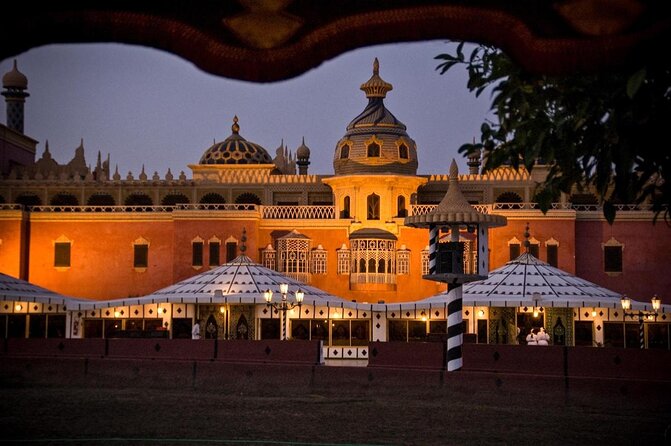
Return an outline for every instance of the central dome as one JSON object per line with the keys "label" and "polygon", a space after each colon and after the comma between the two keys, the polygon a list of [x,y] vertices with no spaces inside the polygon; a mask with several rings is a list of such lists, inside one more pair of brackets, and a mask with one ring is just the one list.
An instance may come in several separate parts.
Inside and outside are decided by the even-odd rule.
{"label": "central dome", "polygon": [[376,57],[373,66],[373,76],[360,87],[366,94],[369,101],[365,109],[355,118],[351,121],[344,136],[336,145],[333,164],[336,175],[368,174],[389,174],[416,175],[417,167],[417,150],[415,141],[410,138],[406,132],[406,126],[395,117],[384,105],[384,99],[387,92],[392,90],[393,86],[382,79],[379,75],[379,63]]}
{"label": "central dome", "polygon": [[232,127],[232,134],[222,142],[217,142],[205,151],[198,164],[273,164],[272,158],[262,146],[245,140],[239,133],[238,117],[235,115]]}

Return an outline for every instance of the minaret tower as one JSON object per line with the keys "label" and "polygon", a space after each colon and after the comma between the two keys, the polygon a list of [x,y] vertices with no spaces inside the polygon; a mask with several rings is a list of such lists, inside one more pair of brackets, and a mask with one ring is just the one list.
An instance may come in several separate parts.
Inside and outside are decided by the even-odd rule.
{"label": "minaret tower", "polygon": [[298,167],[298,175],[307,175],[308,171],[308,166],[310,163],[309,159],[310,155],[310,150],[305,144],[305,139],[303,136],[302,144],[297,148],[296,153],[296,163]]}
{"label": "minaret tower", "polygon": [[20,133],[24,133],[24,108],[25,98],[29,96],[26,90],[28,85],[28,81],[25,75],[18,71],[16,59],[14,60],[13,69],[5,74],[2,78],[3,90],[1,95],[5,96],[6,104],[6,123],[7,127]]}

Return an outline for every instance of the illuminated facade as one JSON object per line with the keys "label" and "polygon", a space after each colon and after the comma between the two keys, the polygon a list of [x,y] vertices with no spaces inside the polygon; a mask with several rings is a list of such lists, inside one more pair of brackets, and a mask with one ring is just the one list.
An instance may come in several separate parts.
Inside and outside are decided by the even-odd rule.
{"label": "illuminated facade", "polygon": [[[109,157],[103,161],[99,153],[95,169],[88,169],[82,141],[69,165],[60,165],[52,159],[47,144],[41,158],[34,161],[36,142],[22,133],[22,109],[27,86],[16,67],[3,77],[4,95],[12,109],[12,122],[0,127],[3,150],[0,195],[0,271],[69,296],[101,300],[143,296],[235,259],[239,254],[242,233],[246,231],[246,254],[255,262],[348,301],[391,304],[416,301],[444,291],[446,286],[422,279],[428,270],[428,231],[404,225],[405,217],[427,213],[446,195],[448,174],[417,175],[417,147],[403,123],[384,106],[384,97],[393,87],[380,77],[376,59],[372,77],[361,86],[369,103],[347,126],[344,136],[334,145],[334,175],[308,174],[310,151],[304,142],[293,154],[280,145],[273,159],[264,148],[243,138],[237,116],[230,136],[206,149],[197,164],[189,165],[190,177],[183,172],[147,175],[143,169],[137,178],[110,171]],[[615,225],[607,225],[595,196],[584,193],[561,196],[545,215],[533,201],[535,187],[547,170],[541,164],[530,173],[505,167],[480,175],[480,159],[469,159],[469,173],[458,176],[463,196],[481,212],[499,214],[507,218],[507,226],[489,229],[489,263],[492,270],[523,254],[524,226],[531,225],[530,253],[540,260],[619,293],[647,302],[656,293],[667,303],[665,291],[671,288],[671,264],[667,261],[671,245],[668,225],[651,223],[653,214],[640,206],[621,205]],[[464,263],[476,264],[478,253],[470,245],[470,234],[465,229],[460,239],[467,247]]]}

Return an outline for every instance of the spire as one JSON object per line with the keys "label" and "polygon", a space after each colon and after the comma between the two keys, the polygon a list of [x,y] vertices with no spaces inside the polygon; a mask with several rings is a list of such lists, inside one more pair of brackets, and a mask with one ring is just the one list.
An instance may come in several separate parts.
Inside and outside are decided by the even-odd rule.
{"label": "spire", "polygon": [[243,256],[247,248],[246,247],[246,243],[247,239],[246,234],[246,229],[244,228],[243,227],[241,239],[241,244],[239,249],[241,253]]}
{"label": "spire", "polygon": [[525,248],[526,253],[530,253],[530,233],[529,228],[530,230],[529,222],[527,222],[526,225],[524,234],[523,234],[525,239],[523,243]]}
{"label": "spire", "polygon": [[361,85],[360,89],[366,93],[366,97],[371,98],[385,98],[387,92],[392,90],[393,86],[382,79],[379,75],[379,62],[376,57],[373,64],[373,74],[368,81]]}
{"label": "spire", "polygon": [[238,124],[238,119],[237,115],[235,115],[233,120],[232,131],[233,134],[239,134],[240,127]]}

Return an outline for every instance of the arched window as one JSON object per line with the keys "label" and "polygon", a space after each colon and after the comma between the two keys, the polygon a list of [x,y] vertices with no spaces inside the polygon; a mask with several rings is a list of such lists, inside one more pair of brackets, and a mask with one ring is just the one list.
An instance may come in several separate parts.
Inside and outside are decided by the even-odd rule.
{"label": "arched window", "polygon": [[161,200],[161,204],[165,206],[173,206],[177,204],[187,204],[191,202],[185,195],[181,194],[168,194]]}
{"label": "arched window", "polygon": [[359,262],[359,271],[357,272],[364,273],[366,272],[366,262],[364,258],[361,258]]}
{"label": "arched window", "polygon": [[87,201],[87,205],[92,206],[115,206],[116,204],[115,199],[109,194],[97,193],[90,196]]}
{"label": "arched window", "polygon": [[144,194],[132,194],[125,198],[124,204],[128,206],[150,206],[154,204],[151,199],[148,195]]}
{"label": "arched window", "polygon": [[343,205],[341,218],[350,218],[350,198],[349,196],[345,196],[343,200]]}
{"label": "arched window", "polygon": [[522,203],[523,201],[521,197],[517,193],[511,192],[505,192],[501,194],[496,198],[495,202],[498,203]]}
{"label": "arched window", "polygon": [[209,193],[205,195],[200,199],[200,203],[205,204],[225,204],[226,202],[225,198],[221,195],[216,193]]}
{"label": "arched window", "polygon": [[378,267],[377,272],[381,274],[385,272],[385,263],[384,259],[379,259],[378,263]]}
{"label": "arched window", "polygon": [[372,194],[367,197],[367,220],[380,220],[380,197],[376,194]]}
{"label": "arched window", "polygon": [[508,241],[509,251],[509,260],[513,260],[520,256],[521,252],[521,242],[515,237],[514,237]]}
{"label": "arched window", "polygon": [[400,195],[397,198],[397,217],[407,217],[406,201],[404,196]]}
{"label": "arched window", "polygon": [[252,193],[243,193],[236,198],[235,201],[236,204],[250,204],[261,205],[261,199],[256,195]]}
{"label": "arched window", "polygon": [[340,151],[340,159],[345,159],[349,158],[350,146],[347,144],[345,144],[341,146]]}
{"label": "arched window", "polygon": [[26,193],[27,194],[22,194],[17,197],[14,201],[19,204],[26,206],[38,206],[42,205],[42,201],[38,196],[34,194]]}
{"label": "arched window", "polygon": [[73,195],[68,193],[60,193],[55,195],[51,199],[50,204],[53,206],[78,206],[79,202],[77,198]]}
{"label": "arched window", "polygon": [[407,145],[404,144],[400,144],[398,150],[399,148],[399,158],[402,159],[408,159],[409,157],[408,153],[408,149]]}
{"label": "arched window", "polygon": [[367,145],[367,156],[370,157],[380,157],[380,145],[375,142],[373,142]]}

